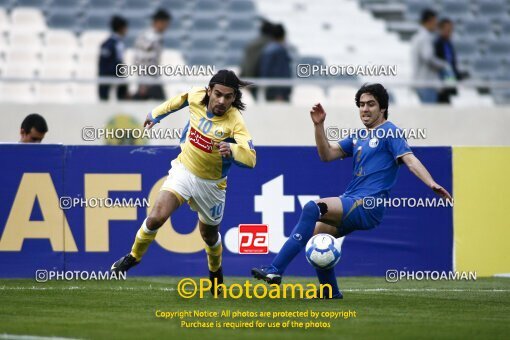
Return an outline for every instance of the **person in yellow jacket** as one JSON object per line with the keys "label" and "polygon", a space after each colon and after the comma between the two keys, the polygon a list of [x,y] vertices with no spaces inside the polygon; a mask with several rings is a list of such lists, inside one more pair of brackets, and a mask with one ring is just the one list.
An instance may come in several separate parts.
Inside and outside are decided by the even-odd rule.
{"label": "person in yellow jacket", "polygon": [[[171,163],[169,174],[149,215],[144,221],[136,236],[131,252],[114,263],[110,269],[115,272],[124,272],[138,264],[154,239],[158,229],[186,200],[192,209],[198,212],[200,232],[205,243],[211,282],[224,283],[221,263],[222,246],[219,228],[225,205],[227,175],[232,164],[253,169],[256,163],[256,155],[250,134],[246,128],[241,112],[246,106],[241,100],[242,95],[240,88],[251,84],[239,79],[233,71],[221,70],[211,78],[207,88],[197,87],[170,99],[153,109],[147,116],[144,126],[150,129],[162,119],[175,111],[188,107],[190,117],[184,133],[186,139],[182,141],[180,154]],[[212,293],[217,289],[213,286]]]}

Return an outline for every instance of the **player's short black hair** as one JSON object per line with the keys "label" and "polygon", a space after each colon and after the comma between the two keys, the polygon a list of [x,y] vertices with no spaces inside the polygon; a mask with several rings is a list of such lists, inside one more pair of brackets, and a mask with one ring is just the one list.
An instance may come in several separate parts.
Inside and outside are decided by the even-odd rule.
{"label": "player's short black hair", "polygon": [[283,25],[281,24],[274,24],[276,25],[273,25],[271,32],[272,30],[271,36],[275,39],[280,40],[284,38],[285,36],[285,29]]}
{"label": "player's short black hair", "polygon": [[437,12],[429,8],[426,9],[424,9],[421,13],[421,23],[423,24],[427,22],[432,19],[437,17]]}
{"label": "player's short black hair", "polygon": [[[209,88],[213,89],[214,85],[218,84],[226,86],[234,89],[235,99],[231,105],[241,111],[245,109],[245,103],[242,102],[242,93],[240,90],[241,88],[252,85],[252,83],[241,80],[237,76],[233,71],[229,70],[220,70],[212,77],[209,83]],[[201,102],[202,105],[208,106],[209,102],[209,96],[207,92]]]}
{"label": "player's short black hair", "polygon": [[120,16],[115,15],[114,17],[113,15],[110,21],[110,27],[112,31],[117,33],[128,26],[128,21],[124,18]]}
{"label": "player's short black hair", "polygon": [[30,132],[34,127],[38,132],[42,133],[46,133],[48,130],[47,124],[44,118],[40,115],[36,113],[32,113],[27,116],[26,116],[21,125],[21,129],[23,129],[25,133],[30,133]]}
{"label": "player's short black hair", "polygon": [[166,21],[170,21],[172,18],[171,14],[167,11],[163,9],[159,9],[153,14],[152,19],[154,21],[159,21],[157,20]]}
{"label": "player's short black hair", "polygon": [[444,25],[449,24],[453,24],[453,21],[449,18],[443,18],[439,21],[438,25],[441,29]]}
{"label": "player's short black hair", "polygon": [[262,21],[260,29],[260,33],[265,36],[271,36],[274,26],[271,22],[265,19],[262,19]]}
{"label": "player's short black hair", "polygon": [[360,107],[360,98],[362,94],[367,93],[373,95],[377,101],[381,109],[385,109],[384,116],[385,119],[388,119],[389,96],[386,89],[382,85],[378,83],[372,84],[365,83],[357,92],[355,96],[355,101],[358,108]]}

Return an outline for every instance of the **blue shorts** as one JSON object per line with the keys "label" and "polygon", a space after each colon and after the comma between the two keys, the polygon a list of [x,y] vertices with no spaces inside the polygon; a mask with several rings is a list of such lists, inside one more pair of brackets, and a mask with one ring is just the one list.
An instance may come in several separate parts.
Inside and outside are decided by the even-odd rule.
{"label": "blue shorts", "polygon": [[[344,236],[356,230],[368,230],[377,226],[382,220],[385,210],[384,205],[376,206],[372,206],[371,201],[372,197],[367,200],[367,197],[363,198],[356,198],[343,195],[339,197],[342,203],[343,211],[342,220],[338,227],[341,236]],[[384,195],[377,195],[377,197],[388,197]]]}

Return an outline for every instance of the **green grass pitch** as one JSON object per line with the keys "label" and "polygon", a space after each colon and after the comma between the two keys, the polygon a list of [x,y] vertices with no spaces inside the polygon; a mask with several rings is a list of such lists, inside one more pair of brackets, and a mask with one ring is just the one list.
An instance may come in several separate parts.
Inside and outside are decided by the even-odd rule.
{"label": "green grass pitch", "polygon": [[[476,281],[410,281],[386,284],[384,278],[366,277],[339,278],[339,282],[344,295],[344,300],[264,299],[214,299],[209,293],[203,298],[182,299],[175,290],[180,277],[128,277],[127,281],[53,281],[39,284],[32,279],[0,279],[0,338],[7,338],[11,335],[23,335],[88,339],[152,339],[156,338],[181,339],[294,339],[431,339],[475,338],[482,339],[508,339],[510,332],[510,279],[500,278],[480,278]],[[162,319],[155,316],[156,310],[165,311],[219,311],[223,310],[240,311],[356,311],[356,317],[333,320],[318,318],[324,322],[330,322],[331,328],[249,328],[229,329],[225,328],[199,329],[182,328],[180,319]],[[285,277],[285,283],[316,283],[314,278]],[[248,318],[230,320],[223,318],[188,318],[187,321],[252,321]],[[306,321],[305,319],[281,318],[277,319],[255,318],[265,322],[283,322],[287,320]],[[229,278],[226,283],[244,283],[246,278]],[[254,284],[262,281],[249,280]]]}

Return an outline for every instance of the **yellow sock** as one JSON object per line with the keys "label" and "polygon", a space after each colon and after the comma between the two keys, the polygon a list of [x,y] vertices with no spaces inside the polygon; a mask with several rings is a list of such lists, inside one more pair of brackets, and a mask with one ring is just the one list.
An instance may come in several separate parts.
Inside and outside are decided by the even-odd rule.
{"label": "yellow sock", "polygon": [[221,266],[222,260],[222,249],[221,236],[222,235],[218,234],[218,240],[215,245],[211,246],[205,245],[205,250],[207,254],[208,264],[209,269],[212,273],[218,271]]}
{"label": "yellow sock", "polygon": [[149,230],[146,226],[146,221],[145,219],[141,227],[138,231],[136,235],[134,245],[133,243],[132,249],[130,254],[138,260],[139,262],[156,236],[157,230]]}

